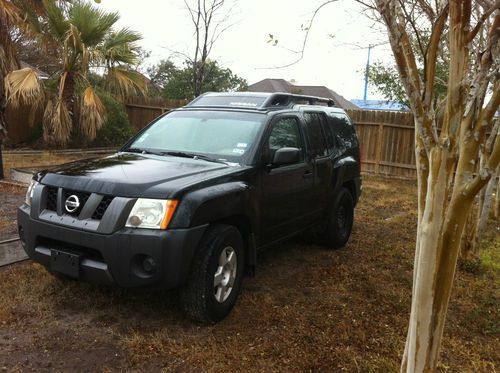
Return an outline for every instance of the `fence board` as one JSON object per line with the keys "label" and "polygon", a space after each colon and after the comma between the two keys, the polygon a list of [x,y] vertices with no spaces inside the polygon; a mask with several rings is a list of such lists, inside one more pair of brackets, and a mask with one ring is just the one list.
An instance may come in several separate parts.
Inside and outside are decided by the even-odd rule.
{"label": "fence board", "polygon": [[187,100],[174,100],[164,99],[160,97],[153,98],[143,97],[132,97],[125,103],[125,107],[128,118],[131,125],[135,131],[139,131],[157,117],[170,110],[186,105]]}
{"label": "fence board", "polygon": [[362,168],[363,172],[403,178],[416,178],[416,173],[414,147],[414,141],[415,131],[412,113],[403,112],[368,110],[349,110],[348,113],[355,125],[359,137],[362,160]]}

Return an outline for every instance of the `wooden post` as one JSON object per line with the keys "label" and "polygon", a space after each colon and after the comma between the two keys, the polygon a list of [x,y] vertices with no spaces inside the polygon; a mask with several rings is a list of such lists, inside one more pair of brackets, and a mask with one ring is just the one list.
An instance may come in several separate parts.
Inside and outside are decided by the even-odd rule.
{"label": "wooden post", "polygon": [[376,166],[375,164],[376,170],[376,174],[380,174],[380,166],[382,154],[383,144],[383,133],[384,127],[383,123],[379,123],[378,128],[377,134],[376,153],[376,160],[375,158]]}

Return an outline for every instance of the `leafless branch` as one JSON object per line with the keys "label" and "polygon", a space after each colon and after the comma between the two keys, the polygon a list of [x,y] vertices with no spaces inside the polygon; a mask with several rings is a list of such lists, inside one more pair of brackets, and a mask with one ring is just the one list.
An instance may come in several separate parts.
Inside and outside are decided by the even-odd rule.
{"label": "leafless branch", "polygon": [[304,37],[301,48],[298,54],[300,54],[299,57],[292,62],[284,65],[276,66],[272,67],[260,68],[258,69],[281,69],[289,67],[294,65],[301,61],[304,57],[306,47],[310,31],[314,23],[314,21],[319,11],[327,5],[339,0],[330,0],[321,4],[315,9],[306,29]]}
{"label": "leafless branch", "polygon": [[432,95],[435,79],[437,59],[437,53],[439,49],[439,43],[443,30],[445,26],[449,11],[449,7],[447,4],[439,15],[434,25],[426,52],[424,54],[425,62],[424,71],[425,77],[424,103],[428,108],[431,104],[433,93]]}
{"label": "leafless branch", "polygon": [[477,34],[483,25],[484,23],[492,13],[496,10],[500,9],[500,0],[498,0],[484,12],[477,22],[476,26],[470,31],[467,37],[467,42],[471,42]]}

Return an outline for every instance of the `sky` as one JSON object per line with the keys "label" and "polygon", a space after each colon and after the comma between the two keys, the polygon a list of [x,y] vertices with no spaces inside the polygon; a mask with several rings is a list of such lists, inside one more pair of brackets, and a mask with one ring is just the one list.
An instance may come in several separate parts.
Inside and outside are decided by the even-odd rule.
{"label": "sky", "polygon": [[[233,8],[229,22],[232,26],[221,35],[214,47],[210,57],[247,80],[251,84],[266,78],[281,78],[302,85],[325,85],[348,99],[363,98],[364,72],[367,60],[368,44],[382,44],[372,48],[370,60],[391,63],[392,55],[383,28],[363,14],[359,5],[351,0],[340,0],[323,7],[316,17],[310,32],[303,59],[292,66],[285,68],[275,68],[295,61],[299,56],[288,49],[300,51],[305,33],[300,27],[308,25],[314,11],[324,0],[239,0]],[[118,27],[128,27],[142,34],[141,46],[152,53],[145,63],[150,65],[169,57],[180,64],[182,60],[178,52],[192,55],[194,48],[193,28],[189,14],[182,0],[102,0],[98,6],[106,10],[120,12]],[[368,99],[383,99],[372,86],[368,92]],[[268,43],[270,33],[279,41],[277,47]],[[230,6],[235,1],[225,0]]]}

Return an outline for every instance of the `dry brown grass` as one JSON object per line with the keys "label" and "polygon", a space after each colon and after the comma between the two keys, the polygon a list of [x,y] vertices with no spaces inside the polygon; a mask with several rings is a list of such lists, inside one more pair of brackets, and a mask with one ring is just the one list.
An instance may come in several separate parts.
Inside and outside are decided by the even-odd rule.
{"label": "dry brown grass", "polygon": [[26,187],[6,184],[0,184],[0,241],[16,236],[17,227],[15,219],[17,208],[22,202],[26,192]]}
{"label": "dry brown grass", "polygon": [[[392,372],[398,370],[405,339],[410,300],[415,228],[415,185],[411,182],[366,178],[363,198],[358,207],[353,235],[347,247],[338,251],[328,251],[313,243],[313,238],[306,235],[261,253],[256,278],[245,278],[243,292],[236,307],[227,319],[215,326],[204,326],[185,319],[176,306],[175,293],[156,290],[125,290],[57,280],[36,264],[28,263],[0,272],[0,360],[7,369],[68,370],[118,370],[199,372],[236,371],[281,371],[285,372],[304,371]],[[446,328],[440,370],[444,372],[492,372],[499,365],[498,320],[498,272],[491,268],[479,266],[480,270],[472,272],[467,265],[460,265]],[[487,250],[498,250],[498,236],[491,224],[487,236]]]}

